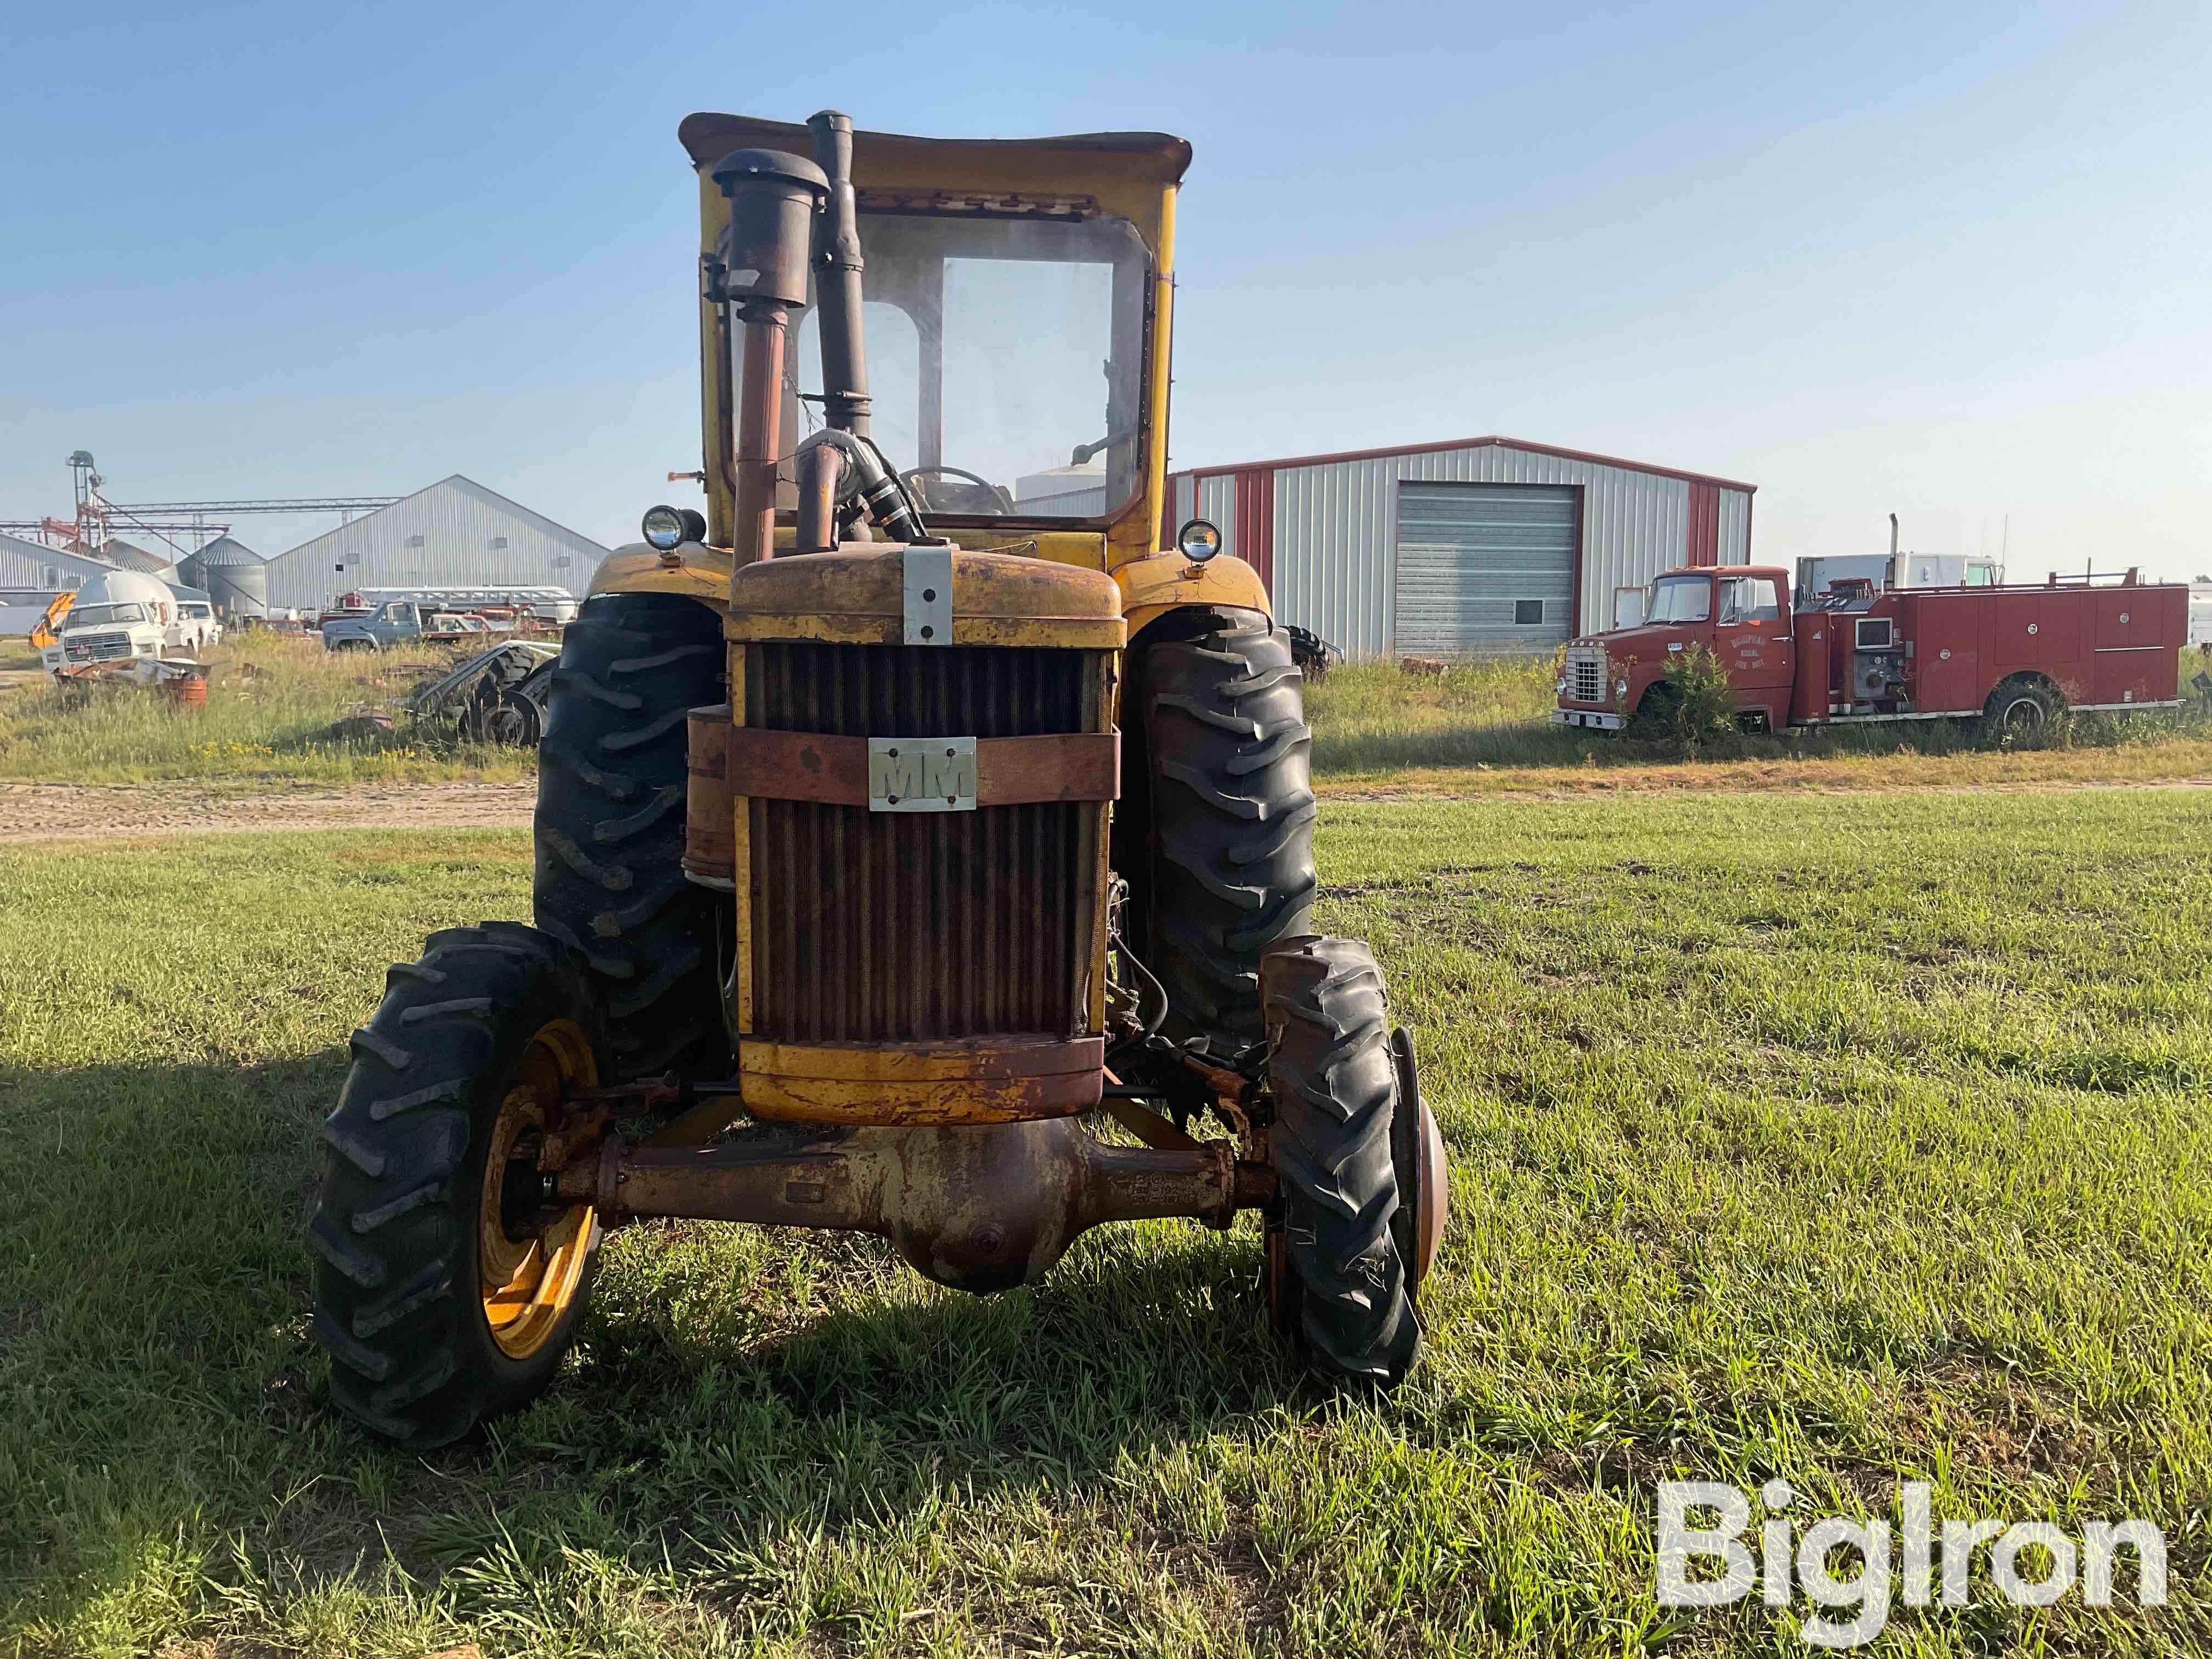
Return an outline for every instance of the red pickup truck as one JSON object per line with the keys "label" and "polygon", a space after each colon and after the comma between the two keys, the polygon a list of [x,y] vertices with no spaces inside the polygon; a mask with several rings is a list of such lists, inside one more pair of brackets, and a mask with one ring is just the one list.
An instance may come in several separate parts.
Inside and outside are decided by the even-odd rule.
{"label": "red pickup truck", "polygon": [[2045,585],[1880,590],[1866,580],[1835,582],[1827,592],[1793,603],[1788,573],[1775,566],[1672,569],[1654,580],[1644,623],[1575,640],[1566,647],[1554,723],[1613,731],[1671,695],[1662,680],[1669,658],[1701,645],[1713,651],[1730,678],[1740,722],[1771,730],[1856,721],[1986,717],[2014,733],[2037,731],[2060,708],[2112,709],[2176,706],[2179,653],[2187,634],[2187,587],[2124,578],[2051,577]]}

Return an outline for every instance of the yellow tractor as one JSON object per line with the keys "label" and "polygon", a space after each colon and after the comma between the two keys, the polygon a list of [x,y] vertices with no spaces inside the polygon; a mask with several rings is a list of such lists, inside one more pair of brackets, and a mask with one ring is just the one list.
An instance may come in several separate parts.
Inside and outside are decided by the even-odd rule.
{"label": "yellow tractor", "polygon": [[971,143],[862,132],[830,112],[802,125],[699,113],[678,134],[700,178],[704,514],[655,507],[637,544],[606,560],[563,643],[542,744],[534,921],[447,930],[391,973],[326,1127],[314,1323],[340,1408],[400,1444],[445,1443],[545,1389],[576,1329],[605,1230],[634,1217],[684,1217],[874,1232],[934,1281],[987,1292],[1039,1279],[1082,1230],[1112,1219],[1264,1218],[1263,1283],[1275,1327],[1318,1371],[1353,1386],[1394,1386],[1417,1356],[1416,1293],[1443,1231],[1442,1146],[1368,949],[1310,933],[1314,811],[1300,674],[1260,579],[1200,520],[1163,537],[1174,210],[1189,146],[1158,133]]}

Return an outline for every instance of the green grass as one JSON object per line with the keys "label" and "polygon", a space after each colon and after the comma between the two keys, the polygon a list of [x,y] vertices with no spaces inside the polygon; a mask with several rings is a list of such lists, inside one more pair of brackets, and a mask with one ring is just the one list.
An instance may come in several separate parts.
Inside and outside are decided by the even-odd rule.
{"label": "green grass", "polygon": [[11,1222],[0,1297],[0,1653],[413,1654],[472,1640],[487,1654],[1803,1652],[1788,1623],[1753,1605],[1667,1624],[1650,1591],[1652,1483],[1673,1472],[1753,1484],[1779,1472],[1825,1510],[1884,1512],[1900,1478],[1936,1481],[1938,1515],[2155,1518],[2173,1541],[2175,1606],[2022,1613],[1994,1603],[1893,1623],[1921,1653],[2174,1651],[2212,1643],[2203,1578],[2212,1478],[2212,838],[2190,796],[2110,793],[1339,804],[1323,818],[1324,927],[1374,939],[1420,1051],[1454,1164],[1453,1226],[1426,1302],[1429,1354],[1403,1392],[1378,1407],[1329,1400],[1287,1368],[1264,1333],[1252,1223],[1225,1237],[1164,1222],[1091,1235],[1043,1286],[984,1302],[929,1288],[871,1242],[689,1224],[615,1235],[579,1350],[551,1395],[475,1446],[404,1457],[331,1419],[305,1322],[314,1133],[381,975],[439,925],[527,911],[530,851],[521,834],[265,836],[103,850],[0,849],[0,1178]]}
{"label": "green grass", "polygon": [[[458,778],[517,779],[535,775],[535,753],[459,741],[449,732],[414,724],[398,711],[399,699],[425,676],[459,661],[460,653],[437,648],[373,653],[329,653],[313,639],[261,634],[229,639],[212,654],[209,696],[204,709],[179,711],[156,690],[144,688],[64,689],[41,679],[0,696],[0,779],[101,784],[133,784],[185,780],[246,784],[279,781],[332,783],[431,781]],[[383,708],[395,715],[395,730],[334,736],[331,726],[369,708]]]}
{"label": "green grass", "polygon": [[[2027,755],[1990,752],[1977,732],[1947,721],[1856,728],[1783,738],[1747,736],[1705,746],[1692,769],[1666,747],[1551,726],[1555,664],[1543,659],[1455,665],[1440,677],[1407,676],[1392,663],[1343,664],[1309,688],[1316,778],[1334,790],[1413,786],[1462,792],[1548,788],[1925,783],[2048,780],[2142,781],[2212,775],[2212,720],[2202,712],[2076,717],[2053,742]],[[315,641],[263,635],[230,641],[218,651],[206,709],[183,714],[146,690],[71,696],[36,680],[0,695],[0,780],[126,785],[188,781],[240,787],[274,783],[525,779],[534,775],[534,754],[457,741],[450,732],[399,721],[394,732],[334,738],[331,726],[368,705],[392,708],[425,670],[455,659],[446,652],[330,656]]]}
{"label": "green grass", "polygon": [[[1438,675],[1408,675],[1389,660],[1341,664],[1307,689],[1307,708],[1315,731],[1314,768],[1316,777],[1340,787],[1389,784],[1422,772],[1432,786],[1480,789],[1497,787],[1496,772],[1574,769],[1601,773],[1681,763],[1673,747],[1552,726],[1559,659],[1547,657],[1456,663]],[[1973,765],[1990,748],[1975,723],[1932,720],[1829,728],[1782,737],[1746,734],[1702,744],[1698,760],[1804,769],[1809,778],[1836,763],[1843,771],[1925,760]],[[2074,716],[2034,751],[2047,757],[2030,769],[2039,776],[2175,776],[2173,744],[2192,745],[2185,769],[2202,773],[2212,750],[2212,714],[2196,703],[2181,710]],[[2182,676],[2185,696],[2197,653],[2189,652]]]}

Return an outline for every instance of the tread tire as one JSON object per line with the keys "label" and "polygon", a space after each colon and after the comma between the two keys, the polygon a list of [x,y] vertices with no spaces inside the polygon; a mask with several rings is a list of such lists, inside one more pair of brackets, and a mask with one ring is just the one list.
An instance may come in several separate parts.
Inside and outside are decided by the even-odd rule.
{"label": "tread tire", "polygon": [[354,1061],[322,1136],[327,1152],[325,1182],[307,1232],[315,1262],[313,1334],[331,1356],[331,1398],[341,1411],[383,1437],[412,1449],[443,1445],[536,1398],[554,1377],[587,1297],[597,1251],[562,1326],[529,1358],[510,1358],[493,1340],[477,1290],[478,1221],[485,1159],[514,1065],[536,1034],[554,1019],[574,1020],[602,1054],[590,987],[580,966],[550,937],[517,922],[492,922],[433,934],[419,963],[394,966],[377,1012],[353,1040]]}
{"label": "tread tire", "polygon": [[1164,1029],[1170,1037],[1223,1036],[1242,1048],[1258,1042],[1264,1030],[1258,977],[1261,956],[1276,940],[1307,933],[1316,883],[1312,844],[1315,799],[1310,781],[1310,732],[1303,713],[1303,675],[1293,661],[1291,636],[1256,611],[1207,613],[1205,632],[1158,641],[1143,650],[1139,672],[1144,732],[1145,800],[1138,811],[1146,848],[1123,847],[1116,861],[1131,881],[1146,960],[1169,994],[1170,1012]]}
{"label": "tread tire", "polygon": [[[1986,736],[1993,743],[2011,742],[2038,745],[2048,737],[2063,708],[2062,702],[2042,681],[2028,676],[2014,676],[1999,684],[1985,702],[1984,721]],[[2021,714],[2022,708],[2033,710],[2033,714]]]}
{"label": "tread tire", "polygon": [[1418,1357],[1421,1334],[1413,1304],[1409,1265],[1402,1252],[1394,1133],[1401,1111],[1400,1081],[1382,972],[1364,944],[1306,936],[1283,941],[1271,950],[1262,968],[1273,1111],[1269,1146],[1277,1176],[1285,1285],[1281,1286],[1289,1334],[1315,1370],[1340,1382],[1388,1389],[1401,1381]]}
{"label": "tread tire", "polygon": [[611,1079],[623,1080],[678,1070],[698,1076],[727,1063],[718,974],[728,901],[684,878],[687,710],[722,701],[726,679],[720,617],[704,604],[674,594],[611,594],[588,599],[565,633],[541,738],[534,890],[535,924],[581,957],[606,1010]]}

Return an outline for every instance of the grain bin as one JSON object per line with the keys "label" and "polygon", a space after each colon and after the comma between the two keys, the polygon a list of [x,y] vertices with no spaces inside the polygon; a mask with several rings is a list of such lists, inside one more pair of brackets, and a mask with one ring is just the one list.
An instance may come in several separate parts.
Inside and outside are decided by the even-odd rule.
{"label": "grain bin", "polygon": [[209,591],[218,615],[228,621],[246,616],[266,616],[268,610],[268,579],[266,564],[260,556],[226,534],[191,556],[198,570],[198,579],[190,584]]}

